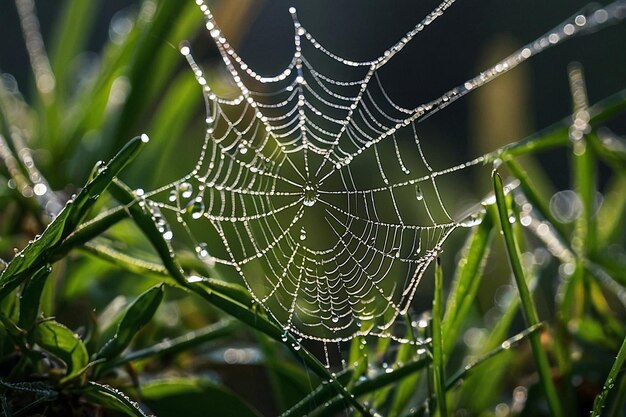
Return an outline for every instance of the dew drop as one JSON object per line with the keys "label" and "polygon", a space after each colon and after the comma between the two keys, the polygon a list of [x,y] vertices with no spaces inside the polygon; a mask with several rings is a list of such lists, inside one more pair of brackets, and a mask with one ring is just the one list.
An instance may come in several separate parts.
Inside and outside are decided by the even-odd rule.
{"label": "dew drop", "polygon": [[318,196],[317,190],[314,185],[311,184],[307,184],[304,188],[303,204],[306,206],[312,206],[316,203]]}
{"label": "dew drop", "polygon": [[307,235],[306,231],[304,227],[302,227],[300,231],[300,237],[299,235],[300,240],[304,241],[307,237]]}
{"label": "dew drop", "polygon": [[200,243],[196,246],[195,250],[199,257],[200,256],[202,258],[206,258],[208,255],[208,245],[205,243]]}
{"label": "dew drop", "polygon": [[331,317],[331,321],[334,323],[338,323],[339,319],[339,318],[334,312]]}
{"label": "dew drop", "polygon": [[205,211],[205,205],[200,196],[192,202],[187,206],[187,211],[192,215],[190,216],[194,219],[198,219],[203,216],[203,215]]}
{"label": "dew drop", "polygon": [[178,194],[176,191],[177,190],[172,190],[169,195],[168,197],[168,201],[173,202],[175,202],[177,200]]}
{"label": "dew drop", "polygon": [[416,195],[416,199],[419,201],[423,200],[423,194],[421,189],[420,186],[416,185],[415,190]]}
{"label": "dew drop", "polygon": [[186,182],[184,182],[179,185],[178,191],[183,198],[190,198],[192,195],[193,191],[193,187],[190,183]]}

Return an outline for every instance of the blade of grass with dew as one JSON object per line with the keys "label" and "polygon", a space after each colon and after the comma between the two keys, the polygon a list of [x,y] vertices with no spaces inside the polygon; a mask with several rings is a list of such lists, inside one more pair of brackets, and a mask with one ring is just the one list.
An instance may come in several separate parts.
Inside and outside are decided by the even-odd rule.
{"label": "blade of grass with dew", "polygon": [[460,263],[456,270],[454,279],[447,303],[442,325],[443,337],[443,352],[445,356],[449,356],[455,344],[463,324],[474,302],[481,280],[484,267],[488,254],[494,224],[492,213],[487,212],[479,225],[474,228],[468,238],[464,248]]}
{"label": "blade of grass with dew", "polygon": [[[510,265],[515,279],[526,321],[529,326],[533,326],[539,324],[539,318],[525,279],[519,255],[519,251],[511,224],[509,220],[508,210],[504,193],[502,181],[498,173],[494,170],[492,175],[497,207]],[[563,415],[557,392],[551,377],[550,367],[547,356],[541,345],[539,335],[533,333],[530,338],[531,345],[540,379],[551,413],[553,417],[560,417]]]}
{"label": "blade of grass with dew", "polygon": [[608,375],[600,393],[594,401],[592,416],[601,416],[608,396],[610,392],[613,388],[619,373],[622,371],[623,365],[626,358],[626,337],[623,341],[616,358]]}
{"label": "blade of grass with dew", "polygon": [[89,381],[85,387],[80,390],[80,393],[92,401],[107,408],[122,412],[131,417],[150,417],[149,415],[143,412],[138,404],[120,391],[107,385]]}
{"label": "blade of grass with dew", "polygon": [[[571,117],[567,117],[562,120],[532,135],[503,147],[484,156],[484,163],[491,163],[498,159],[506,160],[509,157],[514,157],[529,154],[536,154],[539,152],[557,147],[566,146],[569,142],[569,130],[572,121]],[[626,110],[626,89],[614,94],[598,102],[589,108],[589,123],[591,127],[596,127]]]}
{"label": "blade of grass with dew", "polygon": [[[489,351],[462,368],[446,381],[445,388],[446,392],[453,390],[457,386],[465,381],[469,380],[482,366],[489,363],[499,356],[506,352],[510,351],[510,349],[541,329],[543,324],[528,328],[498,344],[497,347]],[[402,417],[421,417],[426,413],[427,405],[432,398],[425,400],[421,406],[410,411]]]}
{"label": "blade of grass with dew", "polygon": [[433,372],[433,382],[437,404],[437,409],[441,417],[448,417],[445,390],[445,358],[443,350],[442,331],[442,326],[441,322],[443,314],[443,273],[439,257],[437,259],[435,269],[435,291],[433,303],[432,318],[432,342],[433,360],[432,364]]}
{"label": "blade of grass with dew", "polygon": [[[389,412],[389,417],[399,416],[409,403],[411,399],[415,394],[422,375],[419,372],[407,377],[398,383],[393,393],[393,397],[391,400],[391,404],[388,408]],[[398,347],[398,351],[396,355],[396,366],[401,366],[405,363],[411,361],[419,350],[416,351],[416,347],[411,344],[403,344]],[[411,340],[416,341],[415,330],[411,321],[411,317],[407,316],[405,320],[408,322],[406,336],[407,340]]]}
{"label": "blade of grass with dew", "polygon": [[116,175],[138,154],[147,141],[146,135],[132,139],[81,191],[74,200],[70,201],[40,236],[18,253],[2,272],[0,276],[0,301],[32,273],[48,262],[54,255],[54,251],[63,239],[73,232],[100,194],[105,191]]}

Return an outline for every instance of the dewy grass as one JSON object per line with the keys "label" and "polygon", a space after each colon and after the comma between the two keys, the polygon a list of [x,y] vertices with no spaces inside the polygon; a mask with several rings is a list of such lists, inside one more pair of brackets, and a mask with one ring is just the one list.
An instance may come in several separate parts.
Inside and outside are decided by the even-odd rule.
{"label": "dewy grass", "polygon": [[[515,280],[526,322],[529,327],[536,326],[540,323],[535,304],[528,288],[521,262],[519,249],[511,224],[511,217],[509,211],[501,177],[495,170],[492,176],[497,208],[501,227],[505,242],[511,268]],[[553,417],[560,417],[563,415],[556,389],[552,380],[549,361],[543,348],[538,334],[533,333],[530,338],[532,349],[540,379],[552,413]]]}
{"label": "dewy grass", "polygon": [[[0,89],[0,252],[4,258],[0,283],[0,416],[105,414],[112,412],[133,416],[203,416],[216,410],[239,415],[332,416],[520,415],[587,415],[588,410],[565,402],[581,396],[572,368],[586,387],[595,387],[594,415],[622,413],[626,393],[623,376],[626,299],[623,225],[626,176],[623,137],[599,129],[626,110],[625,90],[592,105],[587,100],[581,67],[569,68],[575,113],[549,128],[449,170],[434,169],[420,121],[548,47],[622,20],[626,15],[624,0],[581,12],[479,76],[412,111],[394,103],[379,72],[415,36],[437,24],[455,1],[444,2],[377,61],[359,63],[330,53],[299,20],[294,9],[294,68],[275,83],[256,74],[247,64],[233,77],[243,60],[224,35],[238,28],[221,28],[207,5],[157,0],[117,13],[97,67],[74,84],[74,59],[82,53],[98,15],[98,7],[80,0],[64,2],[48,56],[39,31],[33,0],[16,0],[35,79],[34,106],[26,102],[10,76],[2,75]],[[561,223],[535,181],[541,177],[517,160],[547,151],[572,153],[571,181],[582,202],[582,214],[571,224]],[[458,189],[443,180],[501,161],[513,177],[504,195],[501,177],[494,175],[495,202],[489,195],[471,215],[459,221],[447,210]],[[194,37],[207,26],[241,97],[220,98],[212,88],[221,83],[225,72],[202,68],[189,54],[194,41],[179,48],[194,70],[190,74],[172,44]],[[449,231],[468,228],[468,239],[454,263],[447,242]],[[493,290],[509,261],[518,293],[505,285]],[[201,155],[188,155],[190,135],[207,136]],[[602,163],[611,169],[611,192],[600,186],[598,170]],[[279,94],[293,95],[294,110],[283,111],[270,97],[285,101]],[[493,237],[498,218],[504,235],[506,257]],[[207,105],[206,124],[196,122],[202,92]],[[330,133],[328,155],[319,155],[319,137]],[[246,77],[256,78],[268,90],[258,91],[245,86]],[[220,5],[234,18],[243,11],[232,2]],[[319,251],[315,244],[335,241],[334,252]],[[324,72],[335,65],[343,67],[345,79]],[[197,163],[183,180],[178,168]],[[422,294],[427,286],[434,278],[434,297]],[[282,82],[285,90],[272,97],[271,87]],[[110,163],[99,163],[91,176],[94,154]],[[330,213],[325,219],[307,216],[318,211]],[[370,172],[356,171],[360,157]],[[130,140],[140,128],[151,134]],[[600,191],[606,194],[603,206],[596,207]],[[280,123],[293,130],[282,138]],[[313,58],[337,61],[327,67]],[[533,235],[519,252],[527,230]],[[64,208],[65,194],[76,194]],[[519,308],[528,322],[520,326]],[[556,254],[552,261],[543,246]]]}

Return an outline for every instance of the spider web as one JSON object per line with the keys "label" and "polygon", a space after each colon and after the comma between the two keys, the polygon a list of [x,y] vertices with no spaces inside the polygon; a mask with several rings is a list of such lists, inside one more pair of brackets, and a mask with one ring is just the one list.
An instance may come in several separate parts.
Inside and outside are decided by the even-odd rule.
{"label": "spider web", "polygon": [[[357,61],[341,57],[323,45],[299,22],[294,8],[289,9],[294,21],[294,53],[288,66],[278,74],[265,76],[254,71],[227,42],[207,5],[201,0],[195,0],[206,19],[206,26],[238,91],[235,97],[222,97],[212,89],[186,43],[180,47],[202,89],[206,107],[206,135],[197,164],[187,176],[144,195],[156,214],[171,211],[193,244],[200,259],[210,264],[226,265],[236,271],[252,295],[289,333],[326,342],[347,340],[357,335],[393,336],[390,329],[398,316],[405,316],[424,273],[454,229],[474,226],[480,219],[480,212],[461,219],[453,217],[444,203],[440,182],[450,175],[484,163],[484,156],[443,170],[433,169],[423,150],[417,124],[439,110],[538,53],[573,36],[624,16],[624,1],[575,16],[472,79],[429,102],[410,108],[399,106],[386,92],[378,72],[401,50],[453,5],[454,0],[443,1],[397,42],[374,60]],[[174,235],[162,224],[169,240]]]}

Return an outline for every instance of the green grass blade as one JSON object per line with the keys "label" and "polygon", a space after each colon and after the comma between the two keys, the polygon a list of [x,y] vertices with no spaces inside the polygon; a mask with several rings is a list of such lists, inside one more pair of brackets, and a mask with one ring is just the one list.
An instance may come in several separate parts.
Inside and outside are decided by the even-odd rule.
{"label": "green grass blade", "polygon": [[623,367],[626,356],[626,338],[625,338],[619,350],[616,358],[608,375],[600,393],[594,401],[592,416],[601,416],[608,396],[615,384],[617,378]]}
{"label": "green grass blade", "polygon": [[448,300],[442,325],[444,349],[444,356],[449,355],[457,339],[462,326],[473,304],[481,281],[483,269],[488,253],[494,224],[492,213],[487,213],[480,224],[473,229],[466,243],[461,261],[457,269]]}
{"label": "green grass blade", "polygon": [[442,417],[448,417],[444,383],[445,379],[445,361],[443,349],[442,332],[442,326],[441,324],[443,308],[443,271],[438,257],[435,268],[435,290],[432,314],[432,341],[433,361],[432,365],[433,369],[433,378],[435,394],[437,399],[437,408]]}
{"label": "green grass blade", "polygon": [[18,324],[19,327],[27,331],[33,327],[39,314],[41,297],[47,278],[52,270],[49,265],[45,265],[33,274],[33,275],[22,291],[20,298],[20,312]]}
{"label": "green grass blade", "polygon": [[129,345],[136,333],[144,327],[153,317],[164,296],[163,286],[159,285],[148,290],[137,297],[126,309],[114,335],[110,340],[108,340],[96,355],[96,359],[104,358],[109,360],[121,354]]}
{"label": "green grass blade", "polygon": [[[535,154],[541,151],[563,146],[569,144],[569,131],[572,121],[572,117],[567,117],[562,120],[534,134],[523,139],[505,146],[484,156],[485,163],[493,162],[498,159],[506,160],[507,158],[529,154]],[[589,124],[592,128],[598,126],[626,110],[626,89],[610,96],[600,101],[589,108]]]}
{"label": "green grass blade", "polygon": [[[68,83],[71,74],[72,66],[75,62],[74,60],[88,40],[88,34],[100,5],[100,0],[93,1],[71,0],[64,3],[60,17],[55,26],[50,56],[52,69],[55,75],[55,85],[57,96],[70,90]],[[62,105],[65,100],[57,100]]]}
{"label": "green grass blade", "polygon": [[[499,217],[509,261],[513,273],[520,298],[523,312],[528,326],[534,326],[540,323],[537,312],[525,279],[519,254],[519,250],[509,218],[509,214],[504,193],[502,180],[498,173],[494,170],[492,177]],[[531,345],[541,383],[553,417],[560,417],[563,415],[557,392],[551,377],[550,367],[547,356],[541,345],[540,339],[538,334],[533,333],[530,338]]]}

